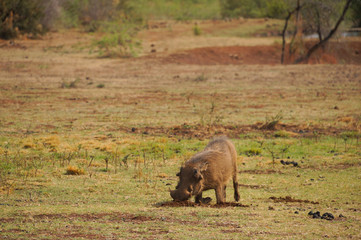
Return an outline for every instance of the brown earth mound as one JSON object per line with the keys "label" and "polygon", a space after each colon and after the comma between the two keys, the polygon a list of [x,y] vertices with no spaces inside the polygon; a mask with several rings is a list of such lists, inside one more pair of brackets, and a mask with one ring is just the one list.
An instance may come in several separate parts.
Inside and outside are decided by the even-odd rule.
{"label": "brown earth mound", "polygon": [[[172,54],[163,59],[164,63],[188,64],[205,65],[250,64],[267,64],[271,65],[280,63],[281,55],[281,45],[277,44],[267,46],[238,46],[216,47],[210,47],[198,48]],[[352,41],[344,42],[329,42],[325,49],[320,48],[310,59],[308,63],[315,64],[334,64],[338,63],[357,64],[361,64],[361,41]],[[312,42],[308,42],[305,47],[312,47]],[[287,61],[292,63],[292,59]]]}
{"label": "brown earth mound", "polygon": [[162,207],[203,207],[217,208],[236,207],[249,207],[249,205],[244,205],[240,203],[230,202],[228,202],[220,204],[213,204],[215,205],[208,204],[204,204],[196,203],[188,201],[171,201],[169,202],[163,202],[157,205],[157,206]]}

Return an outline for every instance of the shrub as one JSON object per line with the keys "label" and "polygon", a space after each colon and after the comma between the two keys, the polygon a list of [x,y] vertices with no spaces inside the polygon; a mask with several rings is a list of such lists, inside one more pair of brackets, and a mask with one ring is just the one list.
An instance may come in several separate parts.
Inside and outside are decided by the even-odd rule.
{"label": "shrub", "polygon": [[96,51],[100,57],[132,57],[136,56],[142,44],[135,37],[135,36],[139,29],[136,24],[131,23],[124,19],[118,21],[110,22],[106,23],[102,29],[106,34],[99,40],[95,40],[92,44],[91,52]]}
{"label": "shrub", "polygon": [[43,11],[43,16],[40,21],[41,24],[45,30],[48,30],[55,29],[56,26],[55,26],[60,16],[61,12],[61,4],[60,6],[61,0],[42,0],[42,4],[41,4]]}
{"label": "shrub", "polygon": [[35,35],[45,32],[40,23],[43,16],[43,9],[41,0],[2,0],[0,6],[0,38],[9,39],[17,37],[21,33],[28,33],[37,36]]}
{"label": "shrub", "polygon": [[131,19],[137,19],[133,16],[133,12],[129,5],[130,0],[113,1],[115,0],[65,0],[62,6],[63,10],[61,16],[63,24],[68,28],[77,27],[83,26],[86,31],[91,32],[97,31],[98,29],[102,27],[102,24],[108,21],[113,21],[118,18],[119,15],[124,15]]}
{"label": "shrub", "polygon": [[351,17],[351,18],[355,27],[361,27],[361,0],[356,0],[352,3],[350,11]]}
{"label": "shrub", "polygon": [[257,156],[261,155],[262,150],[258,148],[250,148],[252,149],[248,149],[244,151],[245,155],[250,156]]}
{"label": "shrub", "polygon": [[201,30],[199,26],[197,25],[199,24],[195,24],[193,28],[193,34],[196,36],[200,36],[201,34]]}
{"label": "shrub", "polygon": [[221,0],[221,14],[223,18],[230,17],[232,17],[230,18],[242,16],[243,17],[263,17],[266,4],[265,5],[266,0]]}
{"label": "shrub", "polygon": [[256,18],[263,17],[280,18],[284,18],[287,11],[288,4],[283,0],[272,0],[268,1],[264,0],[220,0],[221,8],[221,13],[222,17],[240,17],[238,16]]}
{"label": "shrub", "polygon": [[80,23],[81,14],[83,10],[84,6],[87,1],[85,0],[67,0],[62,4],[63,12],[62,10],[61,20],[65,27],[70,28],[74,27],[78,27]]}
{"label": "shrub", "polygon": [[285,18],[287,13],[287,5],[284,1],[276,0],[266,1],[266,13],[267,17],[274,18]]}

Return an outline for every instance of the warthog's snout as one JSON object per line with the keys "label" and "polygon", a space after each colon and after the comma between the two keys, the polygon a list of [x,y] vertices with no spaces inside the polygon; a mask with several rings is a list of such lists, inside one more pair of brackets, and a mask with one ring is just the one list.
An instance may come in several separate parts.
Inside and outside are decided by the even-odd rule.
{"label": "warthog's snout", "polygon": [[173,200],[178,201],[183,201],[188,200],[192,196],[191,192],[187,191],[187,190],[183,192],[181,192],[178,190],[172,190],[171,189],[170,194],[173,199]]}

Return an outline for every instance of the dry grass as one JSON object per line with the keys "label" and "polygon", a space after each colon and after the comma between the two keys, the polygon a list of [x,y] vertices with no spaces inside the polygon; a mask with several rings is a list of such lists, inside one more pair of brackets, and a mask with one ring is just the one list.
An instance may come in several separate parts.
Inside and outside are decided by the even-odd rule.
{"label": "dry grass", "polygon": [[[155,43],[162,53],[136,59],[97,59],[78,46],[77,42],[88,43],[91,36],[76,32],[53,33],[40,40],[16,40],[13,47],[1,41],[0,58],[0,202],[3,210],[0,214],[0,238],[11,239],[65,238],[78,239],[130,238],[155,239],[253,239],[257,238],[268,239],[360,238],[360,180],[360,141],[361,101],[360,92],[361,70],[357,65],[207,65],[164,64],[162,57],[180,49],[211,45],[216,46],[258,42],[272,44],[274,39],[239,39],[216,36],[192,36],[192,24],[184,24],[170,28],[142,32],[145,46]],[[225,133],[231,135],[237,148],[241,197],[240,207],[232,204],[218,208],[208,206],[160,207],[171,199],[167,190],[177,185],[176,173],[183,162],[206,145],[209,136]],[[311,218],[307,215],[310,210],[331,213],[337,217],[332,221]],[[281,113],[283,118],[274,126],[276,130],[262,130],[260,126]],[[281,164],[280,160],[298,162],[299,167]],[[62,88],[62,84],[76,81],[75,88]],[[199,24],[203,32],[210,31],[209,23]],[[232,187],[227,187],[228,201],[232,199]],[[213,190],[203,196],[215,198]],[[205,76],[203,81],[193,81],[200,76]],[[219,23],[220,31],[227,23]],[[144,55],[150,50],[144,47]],[[104,88],[96,88],[100,84],[104,84]],[[65,175],[68,170],[75,174]],[[272,162],[271,150],[275,156]]]}

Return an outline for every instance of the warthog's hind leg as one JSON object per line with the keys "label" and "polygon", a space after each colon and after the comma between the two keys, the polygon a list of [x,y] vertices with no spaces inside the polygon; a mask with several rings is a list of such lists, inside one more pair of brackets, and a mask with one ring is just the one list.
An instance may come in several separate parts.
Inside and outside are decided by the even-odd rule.
{"label": "warthog's hind leg", "polygon": [[238,189],[238,184],[237,180],[235,181],[233,181],[234,193],[234,198],[236,202],[238,202],[240,198],[239,192]]}

